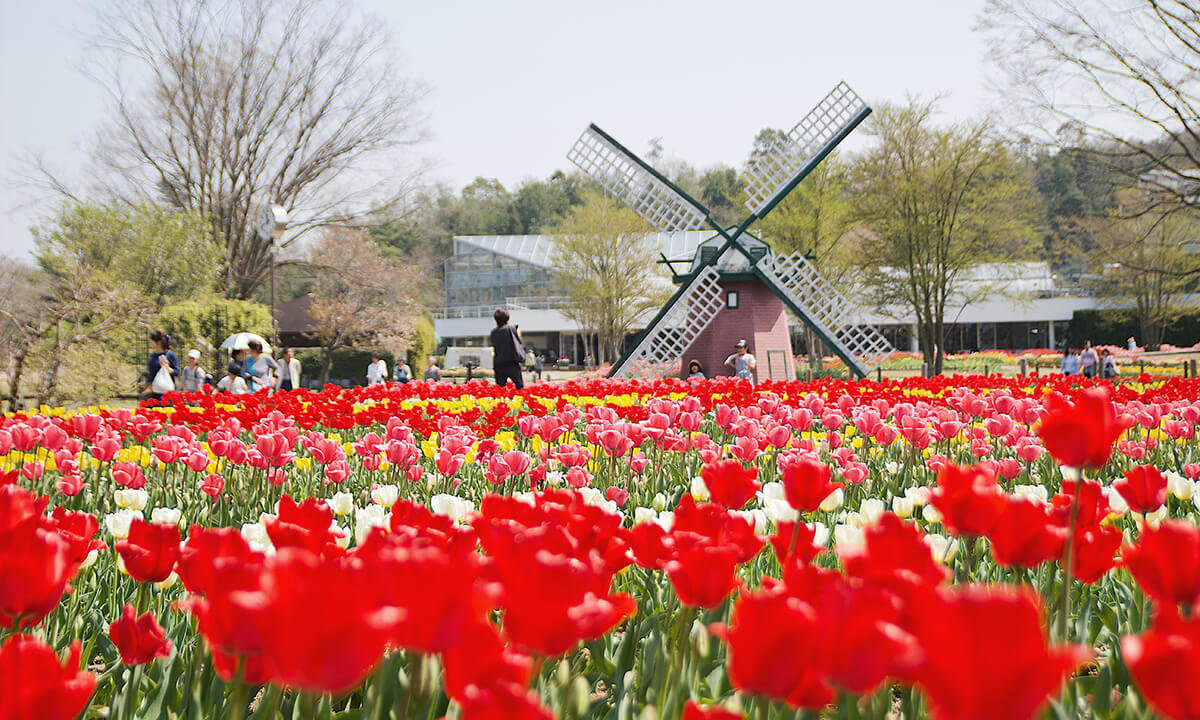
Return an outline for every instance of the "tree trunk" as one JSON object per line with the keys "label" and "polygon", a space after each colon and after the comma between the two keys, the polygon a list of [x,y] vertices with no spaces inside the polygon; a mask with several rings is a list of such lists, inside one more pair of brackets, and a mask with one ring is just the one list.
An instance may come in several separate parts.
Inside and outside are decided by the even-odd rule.
{"label": "tree trunk", "polygon": [[30,345],[27,343],[22,345],[20,349],[15,356],[10,384],[8,400],[8,412],[19,412],[22,408],[20,397],[20,384],[26,360],[28,356]]}
{"label": "tree trunk", "polygon": [[319,377],[319,383],[322,387],[327,383],[332,363],[332,359],[333,347],[324,347],[323,352]]}

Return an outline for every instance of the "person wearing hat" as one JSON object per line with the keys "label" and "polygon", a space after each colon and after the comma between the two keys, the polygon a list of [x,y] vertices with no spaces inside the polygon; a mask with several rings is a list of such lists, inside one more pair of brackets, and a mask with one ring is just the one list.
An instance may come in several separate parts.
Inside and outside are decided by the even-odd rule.
{"label": "person wearing hat", "polygon": [[743,339],[737,342],[735,346],[735,353],[729,356],[726,360],[724,365],[734,370],[735,377],[748,380],[754,382],[756,366],[756,359],[748,350],[748,343]]}
{"label": "person wearing hat", "polygon": [[200,352],[196,349],[191,349],[187,354],[185,367],[181,369],[179,388],[180,392],[196,392],[203,391],[204,387],[209,380],[207,374],[199,364]]}

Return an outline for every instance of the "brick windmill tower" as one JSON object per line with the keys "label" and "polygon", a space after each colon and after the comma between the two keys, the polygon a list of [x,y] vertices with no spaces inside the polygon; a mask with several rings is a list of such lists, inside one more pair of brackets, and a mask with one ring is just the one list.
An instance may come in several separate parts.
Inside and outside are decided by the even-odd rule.
{"label": "brick windmill tower", "polygon": [[894,350],[876,328],[861,321],[861,313],[800,254],[775,254],[766,244],[746,231],[754,222],[767,216],[872,110],[844,83],[840,83],[781,140],[760,153],[746,172],[748,218],[728,229],[714,221],[710,211],[595,125],[589,125],[566,157],[657,228],[669,232],[711,228],[717,234],[700,245],[686,273],[672,273],[679,289],[651,321],[631,349],[614,364],[609,377],[662,377],[679,374],[693,358],[701,362],[709,375],[723,374],[722,364],[739,339],[745,339],[757,360],[757,379],[790,380],[796,377],[785,311],[792,310],[861,379]]}

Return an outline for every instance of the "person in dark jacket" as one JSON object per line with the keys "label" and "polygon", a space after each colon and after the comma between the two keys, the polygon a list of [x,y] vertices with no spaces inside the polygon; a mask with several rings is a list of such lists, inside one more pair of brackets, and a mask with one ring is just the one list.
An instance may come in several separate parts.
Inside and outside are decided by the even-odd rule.
{"label": "person in dark jacket", "polygon": [[153,383],[155,378],[161,368],[168,368],[173,383],[178,383],[180,371],[179,360],[171,348],[170,336],[158,329],[150,334],[150,340],[153,348],[147,363],[146,374],[146,385],[143,391],[143,396],[158,400],[162,399],[162,393],[154,392]]}
{"label": "person in dark jacket", "polygon": [[521,343],[518,328],[509,325],[510,315],[504,308],[495,310],[494,317],[497,327],[492,330],[490,336],[490,344],[494,350],[493,367],[496,383],[503,388],[510,379],[518,390],[524,387],[522,372],[522,366],[525,359],[525,352]]}

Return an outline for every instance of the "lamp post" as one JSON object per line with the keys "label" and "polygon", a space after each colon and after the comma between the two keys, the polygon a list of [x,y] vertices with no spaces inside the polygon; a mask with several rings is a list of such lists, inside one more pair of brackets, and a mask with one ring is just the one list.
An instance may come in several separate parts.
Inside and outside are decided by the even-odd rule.
{"label": "lamp post", "polygon": [[275,289],[274,270],[276,262],[276,251],[277,243],[282,237],[288,223],[288,214],[285,208],[277,204],[268,204],[261,209],[259,213],[257,229],[258,236],[262,239],[270,242],[269,293],[272,334],[271,340],[273,351],[278,351],[278,338],[277,323],[275,313]]}

